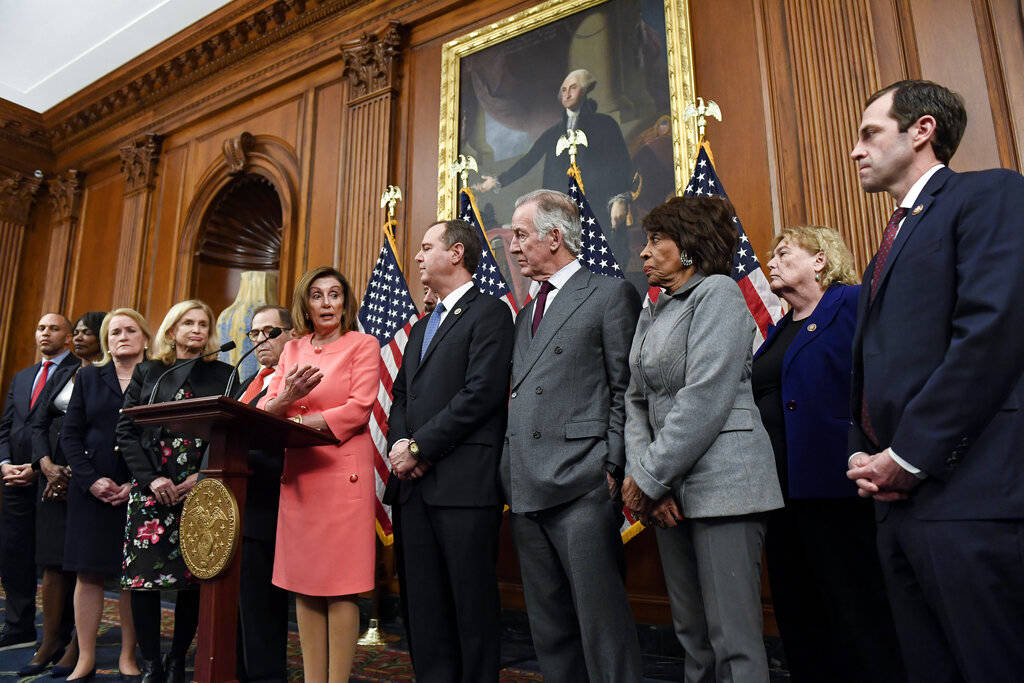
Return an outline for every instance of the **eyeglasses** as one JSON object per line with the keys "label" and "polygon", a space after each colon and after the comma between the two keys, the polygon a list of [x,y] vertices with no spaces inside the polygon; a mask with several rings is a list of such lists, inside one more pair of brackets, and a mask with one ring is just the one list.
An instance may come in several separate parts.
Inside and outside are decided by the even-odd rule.
{"label": "eyeglasses", "polygon": [[[262,328],[249,330],[245,335],[254,343],[259,341],[263,338],[268,338],[272,330],[276,328],[272,326],[268,326]],[[280,329],[284,332],[293,329],[290,327],[285,327],[281,326]]]}

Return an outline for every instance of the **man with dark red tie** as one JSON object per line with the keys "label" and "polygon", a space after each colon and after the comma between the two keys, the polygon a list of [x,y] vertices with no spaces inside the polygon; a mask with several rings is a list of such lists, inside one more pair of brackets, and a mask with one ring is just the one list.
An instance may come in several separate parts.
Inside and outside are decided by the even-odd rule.
{"label": "man with dark red tie", "polygon": [[[271,681],[283,683],[288,679],[286,662],[288,597],[286,592],[272,584],[278,506],[284,451],[260,450],[249,451],[249,464],[252,472],[248,480],[244,515],[239,609],[238,676],[241,681]],[[258,372],[240,385],[239,401],[253,405],[267,392],[270,376],[276,368],[285,344],[295,338],[291,313],[288,308],[269,305],[256,309],[251,320],[248,336],[253,343],[259,345],[254,352],[260,364]],[[276,326],[283,332],[275,338],[268,337]]]}
{"label": "man with dark red tie", "polygon": [[59,367],[77,365],[80,361],[70,353],[69,346],[72,335],[72,325],[65,316],[48,312],[41,317],[35,332],[36,343],[43,360],[20,371],[12,379],[0,425],[0,473],[2,477],[2,498],[0,502],[0,575],[6,598],[5,622],[0,633],[0,650],[33,645],[37,637],[34,623],[36,582],[35,547],[36,472],[32,465],[32,456],[30,420],[42,390]]}
{"label": "man with dark red tie", "polygon": [[[991,683],[1019,681],[1024,670],[1024,460],[1021,455],[1024,428],[1024,176],[1004,169],[956,173],[947,168],[968,122],[962,97],[929,81],[901,81],[879,91],[867,101],[853,152],[862,186],[867,192],[888,192],[897,206],[863,278],[853,348],[851,453],[849,477],[857,482],[862,497],[875,497],[879,554],[910,680],[933,683],[970,680]],[[855,656],[873,656],[851,644]]]}

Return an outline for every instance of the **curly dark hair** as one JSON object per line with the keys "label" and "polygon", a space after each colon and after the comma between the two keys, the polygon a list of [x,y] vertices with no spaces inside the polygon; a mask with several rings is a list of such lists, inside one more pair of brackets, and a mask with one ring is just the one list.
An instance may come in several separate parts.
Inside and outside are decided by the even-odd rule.
{"label": "curly dark hair", "polygon": [[642,221],[643,228],[648,234],[657,232],[668,236],[693,260],[696,271],[706,275],[731,273],[734,255],[739,239],[734,221],[735,211],[727,199],[716,197],[681,197],[677,196],[654,208]]}

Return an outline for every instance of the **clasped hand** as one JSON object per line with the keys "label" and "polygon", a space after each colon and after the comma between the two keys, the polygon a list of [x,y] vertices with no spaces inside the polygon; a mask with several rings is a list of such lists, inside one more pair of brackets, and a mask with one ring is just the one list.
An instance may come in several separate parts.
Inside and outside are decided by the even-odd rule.
{"label": "clasped hand", "polygon": [[415,479],[423,476],[431,465],[427,461],[416,458],[409,449],[409,439],[403,439],[394,444],[389,454],[389,462],[395,475],[404,480]]}
{"label": "clasped hand", "polygon": [[863,498],[872,498],[884,502],[890,502],[906,499],[913,488],[920,482],[918,478],[903,468],[891,456],[888,448],[872,455],[860,451],[851,457],[847,477],[857,483],[859,496]]}
{"label": "clasped hand", "polygon": [[32,484],[36,480],[37,473],[33,468],[31,464],[27,464],[18,465],[10,463],[4,463],[0,468],[4,484],[10,486],[24,487]]}
{"label": "clasped hand", "polygon": [[46,486],[42,495],[43,500],[62,500],[66,498],[68,485],[71,472],[70,467],[58,465],[53,463],[49,456],[44,456],[39,459],[40,469],[46,479]]}
{"label": "clasped hand", "polygon": [[111,479],[107,477],[99,477],[90,487],[90,491],[97,499],[113,506],[117,506],[125,503],[128,499],[131,486],[130,482],[119,485]]}
{"label": "clasped hand", "polygon": [[622,484],[622,492],[623,504],[635,514],[647,526],[653,525],[662,528],[668,528],[675,527],[684,518],[674,498],[670,493],[656,501],[645,494],[631,477],[626,477]]}
{"label": "clasped hand", "polygon": [[167,505],[172,505],[182,501],[198,481],[198,473],[190,474],[182,483],[176,485],[167,477],[162,476],[157,478],[150,482],[149,487],[158,502]]}

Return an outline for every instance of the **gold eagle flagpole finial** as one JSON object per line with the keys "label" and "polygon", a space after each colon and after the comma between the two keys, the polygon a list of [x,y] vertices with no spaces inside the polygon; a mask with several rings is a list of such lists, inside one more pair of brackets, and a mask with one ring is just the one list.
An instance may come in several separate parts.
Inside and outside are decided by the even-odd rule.
{"label": "gold eagle flagpole finial", "polygon": [[575,166],[575,161],[577,153],[577,146],[589,146],[586,134],[581,129],[572,129],[558,139],[556,143],[556,156],[559,156],[567,149],[569,153],[570,166]]}
{"label": "gold eagle flagpole finial", "polygon": [[394,221],[395,209],[395,205],[403,199],[401,191],[396,185],[388,185],[382,196],[380,205],[383,210],[386,206],[388,222]]}
{"label": "gold eagle flagpole finial", "polygon": [[469,171],[478,172],[478,168],[477,163],[474,157],[468,155],[460,154],[455,162],[451,164],[451,172],[459,176],[461,183],[459,189],[467,186]]}
{"label": "gold eagle flagpole finial", "polygon": [[697,123],[699,140],[703,140],[707,123],[707,118],[711,117],[720,121],[722,120],[722,113],[720,108],[714,101],[708,100],[707,102],[701,97],[697,97],[696,102],[692,102],[685,107],[683,114],[684,119],[688,119],[695,118]]}

